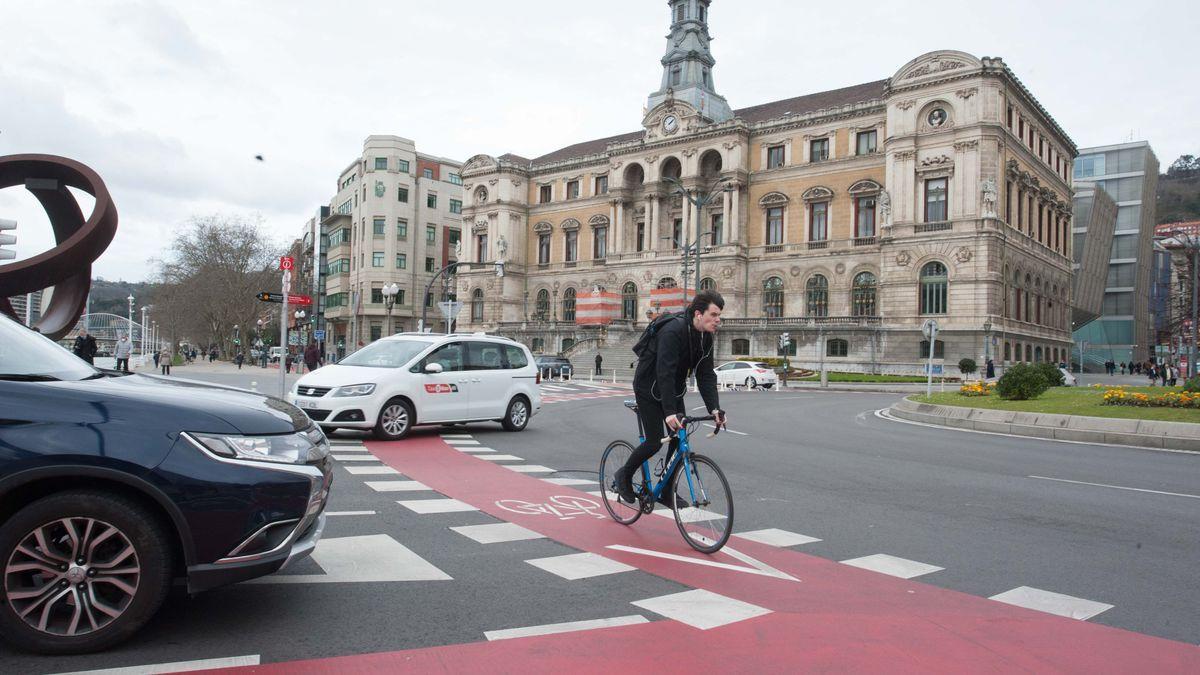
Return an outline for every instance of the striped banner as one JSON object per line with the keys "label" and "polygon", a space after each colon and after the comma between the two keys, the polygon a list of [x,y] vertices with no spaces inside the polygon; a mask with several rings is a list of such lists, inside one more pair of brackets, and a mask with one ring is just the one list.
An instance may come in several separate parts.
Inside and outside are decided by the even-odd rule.
{"label": "striped banner", "polygon": [[681,311],[687,303],[683,288],[676,287],[674,288],[652,289],[650,305],[655,316],[662,314]]}
{"label": "striped banner", "polygon": [[576,325],[610,325],[612,321],[620,316],[621,304],[621,297],[618,293],[604,292],[593,292],[576,298]]}

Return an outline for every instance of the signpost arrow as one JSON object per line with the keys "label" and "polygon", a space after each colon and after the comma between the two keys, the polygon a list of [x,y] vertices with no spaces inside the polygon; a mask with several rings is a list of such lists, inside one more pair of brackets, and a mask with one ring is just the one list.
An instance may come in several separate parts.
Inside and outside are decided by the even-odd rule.
{"label": "signpost arrow", "polygon": [[282,303],[284,297],[282,293],[261,292],[256,296],[260,301],[276,303]]}

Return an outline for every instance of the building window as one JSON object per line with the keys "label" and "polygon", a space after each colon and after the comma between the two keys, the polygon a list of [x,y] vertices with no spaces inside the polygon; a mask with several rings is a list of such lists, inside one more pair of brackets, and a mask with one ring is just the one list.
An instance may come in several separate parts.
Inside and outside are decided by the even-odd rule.
{"label": "building window", "polygon": [[711,215],[711,232],[710,241],[713,246],[718,246],[723,244],[723,214],[719,213]]}
{"label": "building window", "polygon": [[829,139],[817,139],[810,141],[810,162],[817,162],[829,159]]}
{"label": "building window", "polygon": [[640,252],[645,250],[645,222],[638,222],[636,226],[637,233],[636,236],[636,251]]}
{"label": "building window", "polygon": [[920,273],[920,314],[947,314],[947,286],[948,282],[947,269],[941,262],[933,261],[923,266]]}
{"label": "building window", "polygon": [[835,338],[827,340],[826,345],[826,356],[831,357],[846,357],[848,354],[848,340]]}
{"label": "building window", "polygon": [[382,335],[382,326],[379,324],[372,324],[370,327],[370,341],[373,342],[381,339]]}
{"label": "building window", "polygon": [[544,233],[538,235],[538,264],[547,264],[550,262],[551,246],[551,235],[548,233]]}
{"label": "building window", "polygon": [[810,278],[806,284],[806,312],[808,316],[817,317],[824,317],[828,315],[828,282],[825,276],[817,274]]}
{"label": "building window", "polygon": [[682,69],[681,65],[677,64],[670,67],[670,81],[672,86],[677,86],[681,83],[682,77]]}
{"label": "building window", "polygon": [[383,157],[376,157],[374,160],[375,170],[386,170],[388,167],[388,162],[387,158]]}
{"label": "building window", "polygon": [[710,290],[716,290],[716,284],[715,280],[711,277],[704,277],[700,282],[698,289],[699,291]]}
{"label": "building window", "polygon": [[384,300],[382,289],[374,286],[371,290],[371,298],[370,302],[373,304],[383,304]]}
{"label": "building window", "polygon": [[540,320],[548,320],[550,316],[550,297],[548,289],[541,289],[537,295],[535,310],[535,317]]}
{"label": "building window", "polygon": [[828,239],[828,216],[829,202],[814,202],[809,205],[810,217],[810,222],[809,241],[824,241]]}
{"label": "building window", "polygon": [[580,185],[578,180],[575,180],[567,182],[567,199],[576,199],[579,197]]}
{"label": "building window", "polygon": [[782,207],[774,207],[767,210],[766,239],[766,245],[771,246],[783,244],[783,215],[784,211]]}
{"label": "building window", "polygon": [[451,213],[456,214],[461,214],[462,210],[462,201],[455,199],[449,199],[449,209]]}
{"label": "building window", "polygon": [[562,303],[562,316],[564,321],[574,321],[576,313],[576,290],[573,288],[567,288],[564,292]]}
{"label": "building window", "polygon": [[437,195],[432,193],[427,195],[427,208],[437,208]]}
{"label": "building window", "polygon": [[476,250],[477,254],[475,263],[483,263],[487,261],[487,254],[488,238],[487,234],[480,234],[476,236]]}
{"label": "building window", "polygon": [[767,318],[778,318],[783,316],[784,300],[784,284],[782,279],[777,276],[773,276],[766,279],[763,284],[763,315]]}
{"label": "building window", "polygon": [[327,271],[329,276],[344,274],[348,274],[351,270],[350,259],[342,258],[344,259],[333,260],[327,267]]}
{"label": "building window", "polygon": [[409,191],[407,187],[398,187],[398,201],[402,203],[408,203],[409,199]]}
{"label": "building window", "polygon": [[384,267],[384,252],[380,251],[374,251],[372,258],[372,267],[379,268]]}
{"label": "building window", "polygon": [[385,217],[373,217],[373,236],[377,237],[381,237],[385,236],[386,230],[386,221]]}
{"label": "building window", "polygon": [[426,244],[434,244],[436,241],[436,225],[427,225],[426,232]]}
{"label": "building window", "polygon": [[462,185],[463,183],[461,176],[459,174],[451,173],[449,175],[449,183],[456,185]]}
{"label": "building window", "polygon": [[425,257],[425,272],[435,272],[435,258],[431,257]]}
{"label": "building window", "polygon": [[595,179],[594,193],[597,195],[608,193],[608,175],[598,176]]}
{"label": "building window", "polygon": [[658,282],[656,286],[657,289],[671,289],[679,287],[676,280],[672,277],[662,277]]}
{"label": "building window", "polygon": [[452,252],[459,244],[461,237],[461,230],[451,228],[447,230],[447,245]]}
{"label": "building window", "polygon": [[860,197],[855,200],[856,220],[856,231],[855,236],[859,238],[875,236],[875,226],[876,198],[872,196],[870,197]]}
{"label": "building window", "polygon": [[925,181],[925,222],[938,222],[947,220],[948,213],[947,204],[947,178],[936,178]]}
{"label": "building window", "polygon": [[856,154],[861,155],[874,154],[877,150],[877,131],[874,130],[859,132],[856,136]]}
{"label": "building window", "polygon": [[678,249],[682,247],[682,218],[676,218],[673,220],[672,235],[672,247]]}
{"label": "building window", "polygon": [[530,348],[532,352],[536,354],[544,352],[544,339],[535,337],[536,338],[532,338]]}
{"label": "building window", "polygon": [[877,316],[876,304],[877,292],[877,280],[874,274],[870,272],[860,272],[853,280],[851,309],[854,316]]}
{"label": "building window", "polygon": [[482,289],[477,288],[472,292],[471,307],[471,320],[474,322],[482,322],[484,313],[484,295]]}
{"label": "building window", "polygon": [[542,185],[539,189],[539,203],[550,203],[552,199],[552,185]]}
{"label": "building window", "polygon": [[433,174],[433,170],[430,168],[425,168],[422,170],[422,174],[425,179],[433,179],[434,175]]}
{"label": "building window", "polygon": [[347,199],[347,200],[338,206],[337,210],[336,210],[338,214],[348,214],[352,211],[353,205],[351,200]]}
{"label": "building window", "polygon": [[397,254],[396,257],[395,264],[397,269],[407,269],[407,261],[406,254]]}
{"label": "building window", "polygon": [[[933,347],[933,358],[938,359],[944,359],[944,342],[941,340],[935,340]],[[920,342],[919,350],[919,358],[928,360],[930,352],[930,344],[928,340],[924,340]]]}
{"label": "building window", "polygon": [[676,16],[675,21],[680,22],[684,21],[686,17],[686,5],[681,3],[677,6],[676,11]]}
{"label": "building window", "polygon": [[769,147],[767,150],[767,168],[770,169],[780,168],[784,166],[785,156],[785,148],[781,145]]}
{"label": "building window", "polygon": [[706,6],[700,3],[699,8],[699,22],[706,22],[707,18]]}
{"label": "building window", "polygon": [[569,262],[573,262],[578,260],[578,232],[573,230],[565,232],[565,260]]}
{"label": "building window", "polygon": [[737,355],[748,355],[750,351],[749,346],[749,340],[744,338],[740,338],[732,340],[732,354]]}
{"label": "building window", "polygon": [[622,291],[622,319],[631,320],[636,320],[637,316],[637,298],[638,290],[635,282],[628,282],[624,284]]}
{"label": "building window", "polygon": [[397,228],[396,233],[397,235],[397,239],[403,240],[407,238],[408,230],[408,223],[406,219],[397,219]]}
{"label": "building window", "polygon": [[598,259],[606,258],[607,252],[607,228],[596,228],[593,232],[593,258]]}
{"label": "building window", "polygon": [[400,173],[409,173],[410,169],[410,165],[409,161],[401,159],[398,163]]}

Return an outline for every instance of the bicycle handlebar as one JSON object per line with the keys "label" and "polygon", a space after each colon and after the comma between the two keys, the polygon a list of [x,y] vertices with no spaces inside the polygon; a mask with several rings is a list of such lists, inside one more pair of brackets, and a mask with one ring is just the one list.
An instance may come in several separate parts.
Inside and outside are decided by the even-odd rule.
{"label": "bicycle handlebar", "polygon": [[[704,416],[686,416],[680,419],[680,430],[686,430],[687,425],[690,424],[708,421],[716,421],[716,417],[712,415]],[[710,438],[718,434],[721,428],[720,426],[715,426],[713,433],[706,435]],[[669,435],[666,437],[662,438],[660,442],[665,443],[669,443],[672,439],[674,435]]]}

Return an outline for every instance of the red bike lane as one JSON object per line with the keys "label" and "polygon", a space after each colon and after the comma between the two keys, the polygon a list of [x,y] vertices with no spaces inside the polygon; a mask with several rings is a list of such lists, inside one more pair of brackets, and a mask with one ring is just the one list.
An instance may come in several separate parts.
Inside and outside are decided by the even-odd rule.
{"label": "red bike lane", "polygon": [[[934,671],[1200,672],[1200,647],[1031,610],[860,569],[803,553],[733,537],[725,549],[711,556],[694,552],[683,540],[672,519],[645,515],[631,527],[611,521],[597,497],[523,474],[454,449],[435,435],[426,435],[395,443],[367,443],[373,454],[408,477],[504,521],[520,525],[570,547],[609,558],[695,589],[701,589],[765,609],[770,613],[704,630],[670,619],[636,625],[460,645],[266,665],[248,669],[254,672],[325,672],[336,669],[356,672],[437,671],[531,672],[568,669],[594,671],[631,665],[671,668],[694,667],[735,671],[772,672],[803,670],[929,672]],[[519,504],[585,504],[584,499],[599,504],[598,515],[584,511],[513,506]]]}

